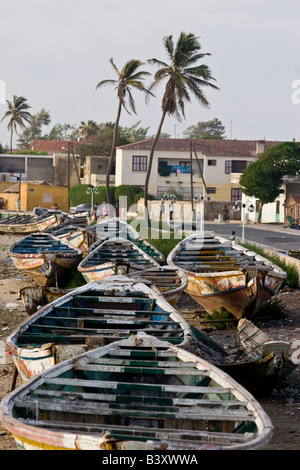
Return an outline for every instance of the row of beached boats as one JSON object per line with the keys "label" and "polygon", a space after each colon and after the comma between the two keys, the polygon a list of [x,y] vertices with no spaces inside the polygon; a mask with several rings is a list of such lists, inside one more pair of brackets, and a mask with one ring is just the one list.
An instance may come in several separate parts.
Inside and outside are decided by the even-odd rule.
{"label": "row of beached boats", "polygon": [[[4,425],[13,435],[18,446],[25,449],[171,450],[250,449],[264,448],[272,436],[274,426],[251,392],[270,390],[296,367],[289,354],[290,343],[272,341],[246,317],[278,290],[285,273],[266,260],[210,233],[191,235],[177,245],[167,259],[147,241],[141,240],[132,228],[119,219],[110,219],[94,226],[48,233],[31,234],[12,245],[9,254],[18,269],[23,269],[38,285],[21,291],[29,317],[7,339],[7,349],[15,364],[14,388],[17,373],[24,382],[1,401],[1,418]],[[212,307],[219,308],[227,290],[237,313],[240,347],[234,356],[204,333],[188,323],[175,307],[180,297],[185,290],[210,312]],[[82,274],[87,284],[72,290],[61,290],[58,285],[60,279],[77,268]],[[213,302],[205,304],[204,297]]]}

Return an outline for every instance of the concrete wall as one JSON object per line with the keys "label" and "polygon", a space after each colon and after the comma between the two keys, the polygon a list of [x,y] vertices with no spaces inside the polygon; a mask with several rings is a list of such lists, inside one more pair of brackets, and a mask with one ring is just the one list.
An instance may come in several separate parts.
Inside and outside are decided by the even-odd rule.
{"label": "concrete wall", "polygon": [[21,185],[21,196],[20,203],[21,201],[20,209],[24,211],[32,211],[34,207],[41,205],[42,207],[51,208],[52,203],[57,203],[59,209],[64,211],[68,211],[68,192],[67,187],[61,187],[49,185],[41,185],[22,182]]}

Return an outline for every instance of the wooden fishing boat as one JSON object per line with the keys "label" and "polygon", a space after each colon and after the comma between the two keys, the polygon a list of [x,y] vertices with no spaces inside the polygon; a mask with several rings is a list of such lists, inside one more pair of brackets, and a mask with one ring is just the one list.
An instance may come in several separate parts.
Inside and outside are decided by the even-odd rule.
{"label": "wooden fishing boat", "polygon": [[94,350],[63,362],[35,377],[15,390],[2,400],[0,417],[4,426],[13,436],[19,448],[27,450],[75,450],[129,451],[135,450],[159,451],[240,450],[263,449],[273,436],[273,426],[271,420],[253,396],[224,372],[200,358],[167,342],[141,333]]}
{"label": "wooden fishing boat", "polygon": [[113,238],[117,237],[126,238],[137,240],[139,239],[139,235],[137,231],[129,224],[125,222],[125,221],[118,217],[107,219],[101,221],[96,224],[89,227],[89,230],[95,233],[97,240],[103,240],[108,237]]}
{"label": "wooden fishing boat", "polygon": [[60,240],[61,242],[66,244],[71,247],[79,249],[82,253],[86,254],[89,252],[90,246],[95,242],[94,237],[92,233],[90,233],[88,229],[76,226],[71,225],[54,232],[54,236]]}
{"label": "wooden fishing boat", "polygon": [[185,290],[187,286],[187,278],[183,270],[177,267],[169,266],[161,266],[153,268],[147,269],[141,272],[134,273],[129,275],[130,278],[139,278],[141,282],[148,283],[158,290],[159,293],[163,295],[166,300],[174,307],[175,307],[182,294]]}
{"label": "wooden fishing boat", "polygon": [[47,216],[41,216],[37,218],[33,215],[27,214],[18,215],[20,214],[12,214],[8,217],[0,220],[0,233],[14,233],[18,234],[40,232],[52,226],[56,226],[60,223],[60,219],[57,214],[50,214]]}
{"label": "wooden fishing boat", "polygon": [[[159,267],[150,269],[128,275],[128,276],[137,282],[137,277],[141,283],[142,282],[148,285],[159,293],[163,295],[166,300],[174,307],[175,307],[180,297],[187,285],[187,279],[183,271],[179,268],[168,266],[161,266]],[[55,287],[25,287],[20,290],[20,296],[24,303],[25,308],[28,314],[31,315],[44,305],[48,304],[70,292],[71,290],[57,288]]]}
{"label": "wooden fishing boat", "polygon": [[47,305],[23,322],[17,330],[7,338],[7,352],[12,354],[17,368],[24,381],[59,362],[69,357],[75,356],[91,347],[95,347],[124,338],[141,330],[185,348],[191,345],[192,337],[189,325],[165,299],[143,283],[137,282],[125,276],[112,276],[102,281],[90,283],[73,290],[64,296]]}
{"label": "wooden fishing boat", "polygon": [[50,303],[59,298],[60,298],[68,293],[74,289],[65,289],[53,287],[34,287],[28,286],[20,289],[20,296],[23,301],[26,311],[30,315],[31,315],[41,308],[41,307]]}
{"label": "wooden fishing boat", "polygon": [[119,237],[106,239],[87,255],[80,263],[77,267],[87,282],[98,281],[108,276],[120,274],[128,274],[132,272],[142,271],[142,270],[153,267],[158,267],[159,263],[139,247],[133,242],[127,239]]}
{"label": "wooden fishing boat", "polygon": [[277,293],[283,281],[286,277],[286,273],[275,264],[252,251],[229,241],[210,232],[198,232],[187,237],[176,246],[170,253],[167,259],[167,264],[178,266],[184,270],[188,280],[188,285],[186,292],[210,313],[218,311],[223,308],[238,318],[244,317],[251,318],[271,296]]}
{"label": "wooden fishing boat", "polygon": [[225,350],[224,347],[213,339],[212,335],[208,335],[191,325],[192,334],[196,341],[195,353],[212,364],[218,367],[230,375],[250,392],[260,396],[269,394],[273,389],[281,384],[298,365],[297,359],[293,353],[292,345],[289,341],[275,340],[261,330],[248,319],[242,318],[238,322],[236,339],[232,346]]}
{"label": "wooden fishing boat", "polygon": [[60,242],[60,240],[49,234],[39,233],[29,235],[16,242],[11,246],[8,254],[12,260],[16,268],[23,271],[35,282],[41,286],[56,286],[60,280],[66,276],[72,270],[76,268],[82,257],[82,253],[78,250],[72,248]]}
{"label": "wooden fishing boat", "polygon": [[[131,237],[127,237],[128,240],[132,242],[156,261],[161,265],[165,262],[165,256],[155,247],[147,240],[143,239],[132,239]],[[107,237],[106,239],[98,240],[93,243],[89,248],[89,252],[91,252],[95,250],[104,240],[106,240],[112,237]]]}

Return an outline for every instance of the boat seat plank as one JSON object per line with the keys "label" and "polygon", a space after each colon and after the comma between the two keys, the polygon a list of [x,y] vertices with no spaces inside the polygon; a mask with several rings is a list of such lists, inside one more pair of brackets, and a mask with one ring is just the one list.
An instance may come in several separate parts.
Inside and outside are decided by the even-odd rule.
{"label": "boat seat plank", "polygon": [[255,415],[250,410],[209,408],[191,407],[185,408],[168,406],[168,407],[135,406],[132,402],[130,406],[122,407],[122,403],[120,406],[108,407],[106,403],[93,402],[85,403],[57,400],[53,399],[49,400],[40,398],[37,404],[37,400],[26,397],[24,401],[16,399],[16,406],[19,407],[25,406],[27,410],[31,409],[36,412],[37,406],[40,411],[54,411],[81,414],[101,414],[101,416],[115,416],[142,419],[160,419],[164,420],[169,419],[191,419],[191,415],[194,420],[214,420],[243,421],[250,422],[255,420]]}
{"label": "boat seat plank", "polygon": [[[84,307],[84,310],[87,314],[107,315],[109,316],[114,315],[123,316],[121,315],[128,316],[137,316],[142,315],[147,317],[156,316],[161,316],[165,317],[169,316],[172,312],[163,311],[139,310],[121,310],[113,308],[112,310],[107,308],[106,309],[90,308]],[[70,316],[72,313],[76,314],[80,312],[82,316],[83,309],[78,307],[66,307],[60,306],[62,307],[57,307],[53,308],[53,312],[59,313],[60,311],[65,312],[69,312]],[[59,314],[56,318],[56,320],[60,318]],[[73,318],[77,318],[77,316]]]}
{"label": "boat seat plank", "polygon": [[77,392],[52,390],[38,389],[33,392],[32,399],[36,397],[39,401],[40,398],[55,397],[58,399],[81,400],[85,400],[99,402],[116,402],[125,404],[128,403],[134,403],[153,404],[155,403],[167,406],[171,404],[175,406],[182,406],[180,407],[189,406],[209,406],[217,408],[230,407],[247,407],[247,402],[236,401],[232,400],[213,400],[202,398],[197,399],[193,398],[186,398],[182,397],[178,398],[168,397],[164,398],[160,396],[154,397],[155,396],[137,395],[122,395],[102,393]]}
{"label": "boat seat plank", "polygon": [[[148,390],[159,392],[173,392],[183,394],[197,393],[198,394],[223,395],[228,395],[232,393],[233,389],[231,388],[207,387],[201,386],[162,384],[135,383],[134,385],[135,391],[139,390],[143,391]],[[123,391],[128,390],[132,390],[132,383],[128,383],[120,381],[112,381],[77,379],[63,378],[48,378],[44,381],[45,385],[84,387],[98,388],[102,389]]]}
{"label": "boat seat plank", "polygon": [[125,366],[109,365],[101,365],[90,364],[86,365],[75,366],[75,370],[81,371],[98,372],[107,372],[136,374],[140,374],[141,376],[150,375],[174,375],[179,376],[184,375],[200,377],[202,376],[206,376],[206,372],[203,372],[197,369],[192,369],[188,367],[183,367],[181,363],[181,368],[171,367],[151,367],[146,364],[142,366],[124,365]]}

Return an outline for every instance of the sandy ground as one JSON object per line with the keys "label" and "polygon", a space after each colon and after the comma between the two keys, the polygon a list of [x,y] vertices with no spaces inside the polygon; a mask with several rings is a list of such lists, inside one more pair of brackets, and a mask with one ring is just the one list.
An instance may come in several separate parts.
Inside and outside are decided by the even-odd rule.
{"label": "sandy ground", "polygon": [[[266,450],[300,450],[300,367],[298,366],[280,387],[267,396],[256,397],[271,419],[275,429],[272,441],[267,445]],[[0,341],[5,341],[6,337],[19,326],[22,321],[28,317],[19,294],[20,288],[33,284],[27,276],[16,270],[7,255],[7,250],[15,240],[22,237],[15,235],[9,236],[0,234]],[[295,290],[291,292],[281,292],[278,296],[286,307],[288,314],[285,320],[264,322],[261,326],[262,330],[274,339],[294,341],[300,340],[300,290]],[[12,381],[13,367],[11,358],[7,356],[6,363],[0,365],[0,400],[9,393]],[[224,346],[231,344],[236,335],[235,328],[231,329],[212,332],[207,333]],[[0,450],[13,450],[17,449],[13,438],[0,422]],[[199,327],[199,316],[190,313],[185,319]],[[180,301],[179,308],[185,309],[188,302],[184,296]]]}

